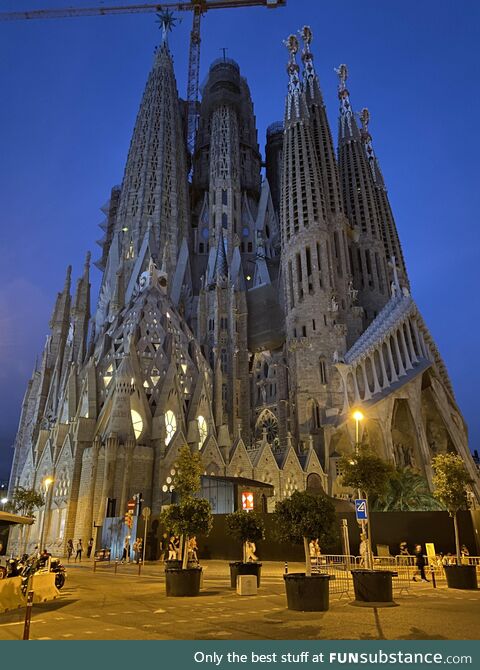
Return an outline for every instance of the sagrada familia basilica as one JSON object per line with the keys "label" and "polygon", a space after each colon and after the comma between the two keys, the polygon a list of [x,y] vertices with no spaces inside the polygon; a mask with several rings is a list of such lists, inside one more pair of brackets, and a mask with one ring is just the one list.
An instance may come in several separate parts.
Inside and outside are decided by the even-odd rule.
{"label": "sagrada familia basilica", "polygon": [[[241,478],[269,486],[273,494],[265,502],[265,510],[296,490],[322,490],[337,499],[351,494],[339,484],[339,456],[354,450],[355,430],[351,411],[360,406],[366,417],[360,428],[362,442],[399,467],[413,467],[431,483],[431,456],[447,451],[460,453],[473,480],[479,482],[468,446],[467,429],[456,401],[445,365],[414,300],[393,214],[370,132],[368,109],[356,114],[350,101],[345,64],[337,69],[339,106],[338,145],[335,149],[311,49],[312,31],[305,26],[299,36],[288,37],[288,83],[284,120],[268,127],[264,157],[260,154],[253,105],[248,84],[237,63],[225,57],[212,63],[203,86],[194,152],[190,160],[186,144],[186,105],[178,96],[171,54],[166,40],[157,48],[137,117],[121,186],[114,186],[103,210],[101,257],[95,264],[103,274],[96,309],[91,308],[89,252],[81,276],[72,288],[71,266],[55,303],[44,353],[28,384],[19,421],[10,486],[40,487],[47,476],[54,480],[46,498],[45,546],[60,550],[69,538],[87,538],[109,518],[123,517],[132,496],[140,492],[154,517],[170,499],[178,451],[185,444],[200,451],[206,474],[212,479]],[[30,533],[31,547],[38,541],[35,524]],[[479,499],[480,491],[475,482],[470,495]]]}

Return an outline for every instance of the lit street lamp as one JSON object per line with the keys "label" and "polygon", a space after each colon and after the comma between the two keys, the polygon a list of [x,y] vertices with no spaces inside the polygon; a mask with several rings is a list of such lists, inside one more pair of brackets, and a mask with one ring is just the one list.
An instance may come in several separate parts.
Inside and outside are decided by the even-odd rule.
{"label": "lit street lamp", "polygon": [[42,552],[43,550],[43,545],[45,524],[45,520],[48,513],[49,501],[49,497],[48,495],[49,489],[54,480],[53,478],[48,476],[43,480],[42,484],[45,488],[45,505],[44,512],[42,518],[41,530],[40,534],[39,543],[39,551]]}
{"label": "lit street lamp", "polygon": [[[372,556],[370,535],[368,531],[367,522],[364,518],[361,521],[361,532],[363,541],[366,542],[366,550],[365,554],[366,558],[366,567],[372,570]],[[360,446],[359,433],[359,423],[365,419],[364,414],[358,409],[353,412],[352,416],[355,421],[355,454],[358,455]],[[363,499],[362,493],[359,487],[357,491],[358,499]]]}
{"label": "lit street lamp", "polygon": [[5,506],[5,505],[8,501],[8,498],[6,497],[2,497],[0,501],[2,505],[2,510],[4,510]]}

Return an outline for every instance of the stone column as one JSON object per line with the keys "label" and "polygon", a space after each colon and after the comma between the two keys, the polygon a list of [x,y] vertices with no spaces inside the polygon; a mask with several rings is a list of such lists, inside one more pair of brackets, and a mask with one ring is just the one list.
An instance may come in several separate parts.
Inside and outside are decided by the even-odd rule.
{"label": "stone column", "polygon": [[398,341],[398,331],[395,331],[393,335],[394,344],[397,357],[399,366],[399,375],[401,376],[405,374],[406,373],[401,356],[400,349]]}
{"label": "stone column", "polygon": [[405,353],[406,370],[412,369],[413,367],[412,363],[411,362],[407,345],[404,333],[403,325],[401,325],[399,330],[401,342]]}

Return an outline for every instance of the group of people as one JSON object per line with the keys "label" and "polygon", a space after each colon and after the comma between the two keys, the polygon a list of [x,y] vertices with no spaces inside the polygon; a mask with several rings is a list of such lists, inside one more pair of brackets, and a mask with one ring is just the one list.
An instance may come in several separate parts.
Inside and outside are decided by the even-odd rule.
{"label": "group of people", "polygon": [[[161,542],[161,559],[163,562],[171,560],[182,560],[182,550],[180,537],[172,534],[164,533]],[[188,545],[187,549],[188,553],[188,561],[191,562],[198,563],[198,548],[196,536],[191,536],[188,541]]]}
{"label": "group of people", "polygon": [[134,562],[139,563],[143,558],[143,542],[142,538],[138,537],[134,541],[133,545],[130,544],[131,536],[127,535],[124,541],[124,545],[122,555],[122,563],[130,562],[131,558],[131,545],[133,550],[133,558]]}
{"label": "group of people", "polygon": [[[422,581],[428,582],[425,572],[425,567],[428,563],[428,560],[423,551],[422,545],[418,544],[415,547],[414,551],[416,571],[413,577],[413,581],[417,581],[417,576]],[[456,557],[450,553],[446,554],[440,553],[434,560],[431,564],[432,567],[440,567],[448,565],[455,565],[457,561]],[[399,546],[399,555],[404,556],[411,556],[408,546],[406,541],[402,541]],[[464,543],[461,547],[461,553],[462,559],[467,559],[470,554],[468,549]]]}
{"label": "group of people", "polygon": [[[77,541],[75,549],[73,539],[69,539],[67,543],[67,547],[66,549],[68,562],[75,551],[75,562],[81,562],[82,558],[83,548],[83,542],[81,538]],[[90,559],[91,555],[93,549],[94,541],[93,537],[88,541],[87,548],[87,558]]]}

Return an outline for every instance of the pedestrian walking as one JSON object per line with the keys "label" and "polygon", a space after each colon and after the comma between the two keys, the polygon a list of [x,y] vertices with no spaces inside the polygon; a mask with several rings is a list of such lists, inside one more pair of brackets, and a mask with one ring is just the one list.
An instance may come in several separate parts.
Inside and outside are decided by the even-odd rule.
{"label": "pedestrian walking", "polygon": [[87,549],[87,558],[89,559],[91,556],[92,551],[94,542],[94,540],[92,536],[88,542]]}
{"label": "pedestrian walking", "polygon": [[73,539],[69,539],[67,542],[67,548],[66,546],[67,556],[67,560],[69,561],[72,555],[74,550]]}
{"label": "pedestrian walking", "polygon": [[189,539],[188,548],[188,560],[192,562],[198,563],[198,554],[197,556],[198,547],[196,539],[196,536],[194,536]]}
{"label": "pedestrian walking", "polygon": [[175,560],[177,556],[176,546],[175,542],[176,538],[172,535],[169,540],[168,547],[168,560]]}
{"label": "pedestrian walking", "polygon": [[409,553],[408,546],[406,541],[402,541],[399,545],[399,555],[402,556],[406,556],[410,555]]}
{"label": "pedestrian walking", "polygon": [[125,538],[122,556],[122,563],[129,562],[130,560],[130,536],[127,535]]}
{"label": "pedestrian walking", "polygon": [[415,559],[415,565],[417,569],[413,577],[413,581],[417,581],[417,575],[419,575],[421,580],[426,582],[430,581],[426,578],[425,571],[425,566],[426,562],[424,554],[422,549],[422,545],[418,544],[415,547],[415,553],[414,551]]}
{"label": "pedestrian walking", "polygon": [[83,546],[82,541],[83,540],[79,539],[76,546],[76,550],[75,563],[77,560],[78,559],[80,563],[81,561],[83,549]]}
{"label": "pedestrian walking", "polygon": [[160,555],[160,559],[164,562],[168,559],[169,555],[169,541],[168,534],[164,532],[161,540],[160,549],[161,553]]}

